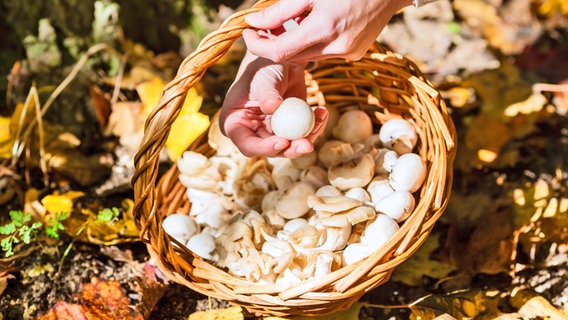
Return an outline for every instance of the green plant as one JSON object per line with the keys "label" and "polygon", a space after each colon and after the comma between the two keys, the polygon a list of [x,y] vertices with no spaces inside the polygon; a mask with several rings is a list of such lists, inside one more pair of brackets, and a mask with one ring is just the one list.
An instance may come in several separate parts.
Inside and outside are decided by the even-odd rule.
{"label": "green plant", "polygon": [[38,231],[42,226],[42,222],[35,222],[30,225],[28,224],[32,219],[31,214],[20,211],[10,211],[9,213],[11,220],[10,222],[4,225],[0,226],[0,234],[7,235],[0,242],[2,249],[7,257],[14,256],[13,245],[21,242],[29,244],[36,235]]}
{"label": "green plant", "polygon": [[49,217],[48,222],[45,229],[47,235],[52,238],[57,239],[59,239],[59,232],[60,230],[64,230],[64,226],[61,222],[65,220],[69,217],[69,212],[63,212],[59,213],[55,213],[55,215]]}

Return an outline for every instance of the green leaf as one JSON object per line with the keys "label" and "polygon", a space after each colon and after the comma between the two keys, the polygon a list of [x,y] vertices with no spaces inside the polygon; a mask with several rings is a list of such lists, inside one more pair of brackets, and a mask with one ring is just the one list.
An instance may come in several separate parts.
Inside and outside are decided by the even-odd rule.
{"label": "green leaf", "polygon": [[14,253],[12,250],[13,248],[13,237],[10,236],[10,237],[5,238],[0,241],[0,245],[5,253],[5,257],[9,257],[15,254]]}
{"label": "green leaf", "polygon": [[109,222],[118,217],[120,213],[119,209],[115,207],[111,208],[113,209],[106,208],[98,212],[96,219],[104,222]]}
{"label": "green leaf", "polygon": [[8,223],[8,224],[1,226],[0,227],[0,234],[5,234],[5,235],[14,233],[16,229],[16,225],[15,227],[14,223]]}

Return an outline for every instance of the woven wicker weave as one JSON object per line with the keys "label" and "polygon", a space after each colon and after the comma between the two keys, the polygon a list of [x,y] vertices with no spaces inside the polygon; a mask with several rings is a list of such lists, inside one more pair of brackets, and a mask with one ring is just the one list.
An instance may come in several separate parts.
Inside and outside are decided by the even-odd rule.
{"label": "woven wicker weave", "polygon": [[[170,239],[161,226],[161,222],[169,214],[176,212],[188,212],[191,205],[178,178],[179,170],[174,166],[158,179],[159,159],[171,126],[181,109],[187,91],[199,81],[208,68],[222,57],[247,26],[243,18],[245,14],[264,8],[276,1],[259,1],[253,8],[236,13],[225,21],[218,30],[205,38],[194,53],[187,57],[179,68],[177,76],[164,89],[159,103],[147,120],[143,140],[135,160],[136,172],[132,180],[135,198],[135,219],[142,238],[160,269],[169,279],[205,295],[222,299],[240,305],[255,314],[288,315],[323,315],[348,308],[364,294],[387,281],[395,267],[407,259],[419,248],[446,207],[450,193],[452,178],[452,164],[455,153],[456,131],[439,94],[425,78],[416,65],[406,58],[374,44],[360,61],[354,62],[338,59],[321,61],[306,74],[308,89],[308,102],[314,105],[336,106],[339,110],[352,105],[359,106],[370,114],[377,125],[393,117],[404,117],[416,127],[419,137],[417,152],[428,165],[426,180],[417,194],[416,208],[394,236],[381,248],[368,258],[333,272],[329,275],[289,287],[256,284],[234,276],[185,250],[171,244]],[[189,149],[211,156],[215,152],[208,146],[206,138],[201,137]]]}

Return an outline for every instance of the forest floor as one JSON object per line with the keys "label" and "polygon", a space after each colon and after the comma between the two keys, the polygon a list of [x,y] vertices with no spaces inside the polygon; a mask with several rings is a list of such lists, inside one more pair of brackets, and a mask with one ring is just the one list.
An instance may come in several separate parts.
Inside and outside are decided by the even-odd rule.
{"label": "forest floor", "polygon": [[[447,104],[458,133],[458,152],[454,164],[452,193],[448,207],[419,251],[394,270],[390,281],[365,294],[351,309],[324,318],[329,319],[498,319],[568,319],[568,7],[564,1],[544,0],[455,0],[451,3],[440,1],[420,9],[410,8],[394,17],[378,40],[387,47],[414,60],[442,95]],[[0,230],[3,254],[0,263],[0,319],[240,319],[253,317],[221,300],[207,297],[165,278],[150,258],[146,246],[141,242],[132,216],[133,194],[130,183],[133,172],[132,160],[142,133],[143,120],[182,60],[195,46],[196,38],[180,36],[183,50],[156,53],[146,44],[122,37],[114,39],[119,47],[100,46],[77,55],[77,62],[60,68],[70,81],[51,82],[46,61],[58,55],[49,32],[55,31],[44,25],[34,41],[27,41],[26,54],[14,62],[8,78],[7,107],[0,117]],[[200,102],[193,108],[209,118],[215,113],[235,75],[245,47],[239,41],[224,58],[204,75],[195,93]],[[215,29],[234,9],[222,6],[200,24],[201,35]],[[36,117],[36,110],[52,107],[43,119]],[[182,147],[186,141],[172,142],[171,149]],[[26,127],[42,126],[26,136]],[[186,132],[184,136],[195,136],[201,132]],[[84,67],[82,72],[75,72],[74,66]]]}

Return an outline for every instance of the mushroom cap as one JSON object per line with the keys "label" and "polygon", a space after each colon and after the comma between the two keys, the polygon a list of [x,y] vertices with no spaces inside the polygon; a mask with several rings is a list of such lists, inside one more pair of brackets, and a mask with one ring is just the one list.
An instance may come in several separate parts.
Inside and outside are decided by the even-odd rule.
{"label": "mushroom cap", "polygon": [[324,166],[328,168],[334,164],[351,158],[355,156],[355,153],[352,148],[351,144],[337,140],[328,140],[321,146],[318,152],[318,158]]}
{"label": "mushroom cap", "polygon": [[310,166],[301,171],[300,180],[303,181],[308,182],[317,189],[329,183],[327,170],[319,166]]}
{"label": "mushroom cap", "polygon": [[379,200],[375,207],[375,211],[383,213],[398,222],[405,220],[411,213],[414,209],[415,205],[415,199],[409,191],[399,190],[390,194]]}
{"label": "mushroom cap", "polygon": [[388,178],[374,178],[367,187],[367,190],[371,197],[371,202],[376,206],[382,198],[383,198],[394,192],[389,182]]}
{"label": "mushroom cap", "polygon": [[394,219],[384,214],[377,214],[375,220],[368,224],[364,232],[361,237],[361,243],[368,246],[373,252],[378,249],[392,237],[396,232],[399,228],[399,226]]}
{"label": "mushroom cap", "polygon": [[162,227],[167,234],[173,237],[180,242],[184,244],[188,241],[190,237],[197,233],[198,229],[198,225],[192,218],[185,214],[179,213],[175,213],[166,217],[162,223]]}
{"label": "mushroom cap", "polygon": [[406,190],[411,192],[415,192],[421,187],[426,175],[426,166],[420,156],[414,153],[408,153],[400,156],[393,165],[392,171],[389,176],[390,183],[394,190]]}
{"label": "mushroom cap", "polygon": [[330,185],[324,185],[317,189],[315,195],[318,196],[326,197],[341,196],[344,194],[338,189],[334,186]]}
{"label": "mushroom cap", "polygon": [[362,203],[370,202],[371,201],[371,197],[367,191],[363,188],[359,187],[349,189],[346,193],[345,191],[345,196],[349,198],[355,199],[361,202]]}
{"label": "mushroom cap", "polygon": [[307,203],[307,198],[315,193],[313,186],[307,182],[300,181],[294,183],[282,192],[280,198],[276,201],[275,209],[278,214],[287,219],[292,219],[301,217],[307,213],[310,209]]}
{"label": "mushroom cap", "polygon": [[409,121],[401,118],[395,118],[387,121],[382,125],[379,131],[379,137],[383,146],[395,150],[399,154],[411,153],[417,142],[417,135],[415,129]]}
{"label": "mushroom cap", "polygon": [[370,256],[373,251],[366,245],[361,243],[352,243],[347,245],[343,252],[344,265],[349,265],[361,260]]}
{"label": "mushroom cap", "polygon": [[189,239],[186,245],[187,248],[199,256],[205,259],[214,259],[214,253],[216,246],[214,237],[208,233],[204,232],[196,234]]}
{"label": "mushroom cap", "polygon": [[364,111],[357,109],[348,110],[339,117],[337,125],[333,129],[333,136],[340,140],[349,143],[359,143],[363,142],[373,134],[373,128],[371,119]]}
{"label": "mushroom cap", "polygon": [[375,170],[375,163],[372,157],[367,154],[361,154],[363,155],[345,161],[333,164],[332,166],[328,168],[328,177],[331,184],[341,190],[346,190],[358,187],[365,187],[373,178]]}
{"label": "mushroom cap", "polygon": [[276,110],[271,117],[271,127],[274,134],[283,138],[290,140],[296,140],[307,136],[313,129],[315,121],[315,117],[311,107],[303,100],[295,97],[291,97],[285,99]]}
{"label": "mushroom cap", "polygon": [[205,170],[209,166],[209,162],[208,158],[204,155],[200,153],[193,151],[185,151],[182,156],[177,159],[177,165],[180,172],[186,175],[190,176],[194,176],[199,174]]}

